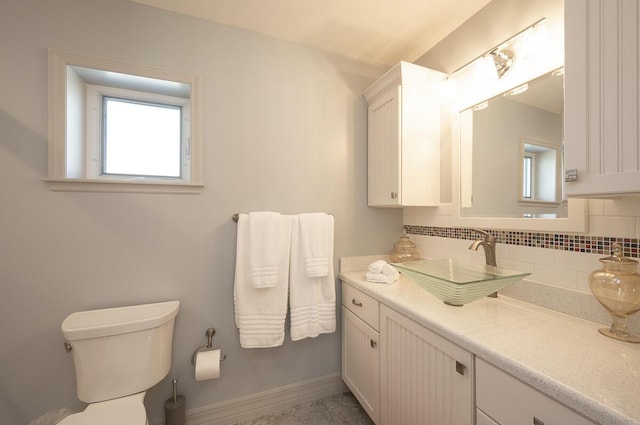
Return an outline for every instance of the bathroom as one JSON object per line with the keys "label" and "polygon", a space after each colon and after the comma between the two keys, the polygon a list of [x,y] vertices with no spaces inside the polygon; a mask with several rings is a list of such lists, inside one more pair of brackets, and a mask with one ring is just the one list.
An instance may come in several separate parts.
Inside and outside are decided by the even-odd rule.
{"label": "bathroom", "polygon": [[[6,183],[2,186],[0,280],[2,287],[0,333],[0,416],[5,424],[25,424],[40,414],[63,407],[82,409],[76,396],[73,363],[64,349],[60,325],[68,313],[89,309],[174,299],[181,299],[181,310],[176,321],[172,369],[166,379],[147,393],[149,423],[162,423],[162,405],[169,396],[171,379],[178,379],[180,392],[187,396],[189,413],[204,415],[265,392],[289,386],[312,395],[314,386],[329,393],[341,387],[340,332],[264,350],[241,350],[232,310],[236,226],[232,214],[261,210],[292,212],[325,211],[335,216],[335,258],[386,253],[406,225],[420,226],[419,231],[460,226],[442,219],[430,221],[431,208],[388,209],[367,207],[367,104],[361,93],[389,68],[334,56],[303,46],[121,0],[89,2],[79,0],[33,1],[4,0],[0,6],[0,42],[2,57],[0,88],[0,171]],[[197,195],[75,192],[53,192],[43,180],[47,174],[47,48],[57,49],[201,75],[204,190]],[[516,254],[499,250],[497,256],[535,268],[540,282],[586,294],[586,273],[598,266],[596,255],[522,247],[527,262],[507,256]],[[640,204],[639,200],[589,200],[588,235],[637,239],[640,234]],[[541,13],[536,7],[561,7],[561,1],[494,0],[490,5],[503,13],[483,46],[464,43],[475,56],[535,21]],[[223,348],[227,357],[219,380],[195,383],[190,358],[194,347],[201,345],[209,326],[216,327],[214,346]],[[425,256],[440,248],[444,255],[467,254],[468,241],[411,234]],[[291,103],[274,107],[274,99],[289,98]],[[453,62],[437,65],[455,69]]]}

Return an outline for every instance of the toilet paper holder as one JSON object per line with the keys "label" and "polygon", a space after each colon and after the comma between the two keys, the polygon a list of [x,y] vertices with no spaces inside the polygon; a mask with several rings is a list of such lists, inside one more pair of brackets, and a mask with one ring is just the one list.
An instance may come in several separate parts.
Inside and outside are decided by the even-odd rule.
{"label": "toilet paper holder", "polygon": [[[214,328],[208,328],[205,334],[206,334],[207,338],[207,344],[199,347],[195,350],[193,354],[191,360],[191,362],[195,367],[197,354],[203,350],[210,349],[212,348],[212,340],[215,333],[216,332]],[[226,355],[222,355],[220,361],[224,361],[226,359]]]}

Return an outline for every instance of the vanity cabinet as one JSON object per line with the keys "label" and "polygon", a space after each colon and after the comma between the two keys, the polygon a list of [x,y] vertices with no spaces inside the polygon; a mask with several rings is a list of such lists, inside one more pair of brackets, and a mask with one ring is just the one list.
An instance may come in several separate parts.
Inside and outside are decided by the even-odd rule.
{"label": "vanity cabinet", "polygon": [[378,322],[379,318],[379,302],[345,283],[342,288],[342,378],[374,423],[379,424],[379,390],[380,382],[379,375],[380,367]]}
{"label": "vanity cabinet", "polygon": [[[613,196],[640,192],[640,145],[638,121],[640,116],[640,34],[638,30],[640,5],[637,1],[583,0],[565,0],[565,191],[570,196]],[[567,174],[575,175],[575,181],[571,178]]]}
{"label": "vanity cabinet", "polygon": [[476,357],[476,389],[477,425],[516,425],[520,424],[549,425],[561,424],[582,425],[597,425],[554,400],[546,396],[483,360]]}
{"label": "vanity cabinet", "polygon": [[380,317],[381,413],[381,425],[392,425],[436,424],[441,425],[472,425],[474,416],[473,393],[473,381],[474,367],[472,354],[384,305],[380,306]]}
{"label": "vanity cabinet", "polygon": [[439,97],[440,83],[447,75],[410,63],[400,61],[364,92],[368,105],[368,205],[384,207],[419,206],[435,206],[440,204],[440,108]]}

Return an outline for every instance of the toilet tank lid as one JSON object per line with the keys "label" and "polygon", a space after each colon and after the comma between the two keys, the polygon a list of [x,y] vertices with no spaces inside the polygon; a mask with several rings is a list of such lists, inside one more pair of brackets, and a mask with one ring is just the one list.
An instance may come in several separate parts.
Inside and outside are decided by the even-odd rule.
{"label": "toilet tank lid", "polygon": [[157,327],[175,318],[179,310],[180,301],[168,301],[158,303],[111,308],[72,313],[64,320],[61,326],[65,338],[70,341],[84,339],[101,337],[132,332]]}

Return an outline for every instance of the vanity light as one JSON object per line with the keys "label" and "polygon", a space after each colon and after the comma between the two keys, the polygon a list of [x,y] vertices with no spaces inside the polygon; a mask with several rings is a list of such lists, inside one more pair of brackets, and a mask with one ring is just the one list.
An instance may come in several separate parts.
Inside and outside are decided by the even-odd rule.
{"label": "vanity light", "polygon": [[521,45],[523,59],[531,53],[547,47],[548,41],[548,33],[544,22],[547,18],[542,18],[502,43],[486,52],[452,72],[449,76],[450,77],[474,63],[474,78],[479,82],[485,82],[494,81],[504,76],[514,66],[516,54],[513,49],[517,39],[524,35],[526,38]]}
{"label": "vanity light", "polygon": [[494,64],[495,70],[498,79],[502,78],[512,67],[514,64],[514,53],[510,50],[497,48],[490,52],[490,56],[492,57]]}
{"label": "vanity light", "polygon": [[498,75],[495,64],[493,54],[488,54],[477,60],[474,68],[474,72],[473,76],[475,84],[481,87],[498,79]]}
{"label": "vanity light", "polygon": [[527,59],[531,56],[536,56],[548,50],[549,37],[547,27],[544,21],[540,21],[533,25],[524,32],[522,44],[523,60]]}

